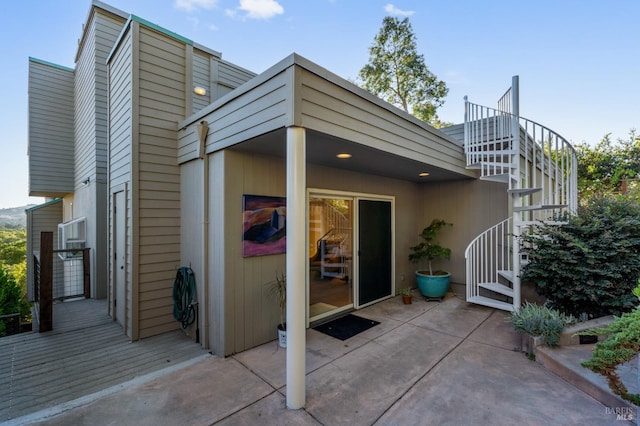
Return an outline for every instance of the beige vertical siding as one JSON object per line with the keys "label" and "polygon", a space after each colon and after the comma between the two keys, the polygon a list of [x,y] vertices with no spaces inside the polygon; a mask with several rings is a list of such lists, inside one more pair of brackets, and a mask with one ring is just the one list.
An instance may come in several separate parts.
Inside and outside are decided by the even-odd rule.
{"label": "beige vertical siding", "polygon": [[417,120],[407,115],[405,120],[398,120],[398,113],[404,114],[385,104],[383,109],[378,107],[372,102],[381,103],[376,99],[368,96],[364,97],[348,90],[306,69],[301,69],[300,82],[301,98],[300,109],[293,113],[301,126],[363,144],[388,153],[418,160],[427,164],[434,164],[443,169],[471,176],[466,167],[461,147],[443,138],[439,131],[429,128]]}
{"label": "beige vertical siding", "polygon": [[[132,173],[132,145],[134,132],[133,99],[133,36],[132,32],[128,32],[111,58],[109,65],[109,84],[110,88],[109,109],[110,168],[109,191],[110,195],[131,185]],[[127,201],[126,228],[123,233],[126,238],[125,244],[127,253],[125,263],[127,284],[125,287],[127,295],[125,334],[133,338],[133,325],[131,311],[132,296],[131,292],[132,272],[132,226],[131,191],[126,191]],[[113,271],[113,237],[110,240],[109,271]],[[113,209],[109,209],[110,218],[109,223],[113,222]],[[113,287],[113,276],[110,281]]]}
{"label": "beige vertical siding", "polygon": [[186,51],[184,43],[140,25],[139,98],[138,192],[138,216],[139,308],[139,330],[141,338],[175,329],[178,325],[172,314],[172,288],[176,270],[180,266],[180,175],[177,163],[177,134],[176,123],[185,117]]}
{"label": "beige vertical siding", "polygon": [[458,124],[451,126],[440,129],[438,129],[451,138],[460,146],[464,146],[464,124]]}
{"label": "beige vertical siding", "polygon": [[465,266],[464,251],[472,239],[487,229],[508,217],[509,203],[505,184],[479,180],[461,180],[455,181],[425,184],[421,195],[418,199],[424,213],[422,221],[416,229],[418,233],[435,218],[440,218],[454,224],[453,228],[446,230],[442,235],[442,244],[452,249],[451,260],[442,264],[443,269],[450,271],[452,275],[452,282],[465,283]]}
{"label": "beige vertical siding", "polygon": [[[194,272],[196,283],[196,299],[199,303],[199,330],[204,331],[205,318],[209,308],[206,301],[205,284],[205,257],[204,236],[207,231],[204,218],[206,198],[204,180],[205,179],[204,160],[195,160],[184,165],[180,168],[181,178],[181,198],[180,202],[181,208],[181,233],[180,237],[181,257],[181,265],[191,267]],[[204,348],[209,348],[209,342],[207,336],[201,335],[200,341]],[[195,337],[195,326],[188,331]]]}
{"label": "beige vertical siding", "polygon": [[[108,88],[106,59],[123,26],[124,19],[105,12],[96,8],[85,28],[85,32],[77,57],[75,87],[75,189],[77,194],[74,212],[76,217],[83,216],[87,218],[87,246],[91,248],[92,261],[91,268],[92,297],[103,298],[107,296],[108,217],[107,173],[108,165],[108,140],[107,136],[108,122],[107,102]],[[87,177],[92,181],[89,185],[81,184]]]}
{"label": "beige vertical siding", "polygon": [[236,88],[243,84],[255,76],[255,74],[225,61],[219,61],[218,70],[218,82],[222,85],[231,88]]}
{"label": "beige vertical siding", "polygon": [[54,249],[57,242],[57,237],[58,224],[63,222],[62,205],[62,199],[57,199],[29,209],[27,211],[27,300],[34,301],[35,295],[33,286],[34,280],[34,254],[39,253],[40,249],[40,244],[41,232],[46,231],[53,232]]}
{"label": "beige vertical siding", "polygon": [[74,74],[72,70],[46,63],[30,58],[29,63],[29,92],[28,96],[29,112],[29,196],[57,197],[73,191],[74,138],[74,113],[73,96]]}
{"label": "beige vertical siding", "polygon": [[[209,283],[211,287],[211,326],[210,337],[217,355],[227,355],[247,349],[275,338],[275,326],[279,320],[277,304],[270,292],[267,283],[275,278],[276,271],[283,271],[285,264],[285,255],[249,257],[242,258],[242,194],[286,196],[286,173],[283,159],[235,152],[228,150],[214,155],[211,170],[211,203],[210,224],[211,248],[210,255],[211,273]],[[224,342],[220,337],[224,333]]]}
{"label": "beige vertical siding", "polygon": [[[206,152],[212,152],[233,145],[275,129],[283,127],[291,120],[291,100],[287,98],[291,89],[291,68],[271,78],[249,91],[240,93],[235,98],[227,100],[224,104],[215,103],[206,109],[215,108],[214,112],[202,118],[209,123],[209,134],[206,147]],[[198,121],[194,125],[188,126],[180,132],[178,162],[182,163],[197,158],[199,151],[199,141],[196,131]]]}
{"label": "beige vertical siding", "polygon": [[211,59],[209,54],[194,49],[193,60],[193,86],[205,88],[207,92],[204,96],[193,94],[193,112],[196,112],[202,109],[211,103],[213,86],[212,84]]}

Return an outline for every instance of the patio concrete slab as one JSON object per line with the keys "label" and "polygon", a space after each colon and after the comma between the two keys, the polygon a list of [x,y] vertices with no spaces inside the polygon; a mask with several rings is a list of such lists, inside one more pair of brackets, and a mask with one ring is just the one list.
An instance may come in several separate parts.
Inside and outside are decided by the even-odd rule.
{"label": "patio concrete slab", "polygon": [[12,424],[85,425],[174,424],[205,425],[217,424],[232,425],[326,425],[521,424],[525,425],[570,424],[591,425],[626,424],[616,419],[615,407],[607,407],[514,349],[518,336],[504,321],[505,312],[472,306],[454,297],[439,303],[419,300],[413,305],[402,305],[399,297],[362,309],[357,313],[382,322],[359,336],[342,341],[312,330],[307,330],[306,405],[302,410],[286,409],[285,365],[286,351],[273,342],[225,359],[206,357],[188,366],[142,382],[121,385],[123,390],[89,402],[83,401],[64,407],[56,413],[15,419]]}
{"label": "patio concrete slab", "polygon": [[461,338],[465,338],[489,317],[493,311],[492,309],[469,304],[466,302],[457,298],[452,298],[438,305],[410,321],[411,324],[437,331]]}
{"label": "patio concrete slab", "polygon": [[578,392],[571,385],[547,371],[537,363],[530,361],[520,353],[470,341],[465,341],[423,378],[396,404],[392,406],[377,423],[382,424],[412,425],[425,424],[452,425],[472,424],[485,425],[517,424],[522,425],[595,425],[620,424],[615,415],[608,413],[604,406],[584,393]]}
{"label": "patio concrete slab", "polygon": [[417,327],[410,324],[405,324],[399,327],[325,366],[309,375],[307,381],[308,396],[306,410],[323,424],[332,425],[344,424],[361,425],[371,424],[410,389],[412,385],[424,375],[462,340],[456,338]]}
{"label": "patio concrete slab", "polygon": [[507,321],[511,314],[498,310],[494,310],[486,321],[485,321],[469,335],[469,340],[479,343],[482,343],[509,350],[515,350],[520,351],[521,341],[521,335],[515,332],[512,324]]}
{"label": "patio concrete slab", "polygon": [[174,425],[179,424],[202,425],[214,423],[264,398],[275,391],[271,387],[232,358],[225,359],[210,357],[184,369],[173,372],[156,379],[126,389],[122,391],[99,399],[89,404],[68,411],[63,414],[35,424],[58,425]]}
{"label": "patio concrete slab", "polygon": [[215,424],[221,426],[249,426],[277,424],[279,426],[318,426],[322,425],[304,410],[290,410],[286,409],[286,397],[277,392],[275,392],[243,410]]}

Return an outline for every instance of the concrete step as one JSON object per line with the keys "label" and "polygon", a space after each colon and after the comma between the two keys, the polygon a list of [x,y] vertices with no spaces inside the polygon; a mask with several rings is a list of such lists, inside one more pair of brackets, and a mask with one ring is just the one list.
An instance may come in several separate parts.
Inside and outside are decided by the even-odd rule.
{"label": "concrete step", "polygon": [[[626,407],[633,408],[633,404],[622,399],[610,390],[604,377],[581,366],[582,361],[590,360],[595,344],[563,346],[553,348],[546,346],[538,346],[535,351],[536,361],[555,374],[574,386],[610,408]],[[618,367],[618,373],[630,392],[638,393],[638,374],[637,369],[633,369],[631,365],[626,364]],[[632,364],[636,363],[635,359]]]}

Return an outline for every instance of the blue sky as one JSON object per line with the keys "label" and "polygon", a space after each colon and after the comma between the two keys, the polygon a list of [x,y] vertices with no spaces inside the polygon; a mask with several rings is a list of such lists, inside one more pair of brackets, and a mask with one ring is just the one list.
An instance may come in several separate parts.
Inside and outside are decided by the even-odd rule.
{"label": "blue sky", "polygon": [[[640,130],[640,2],[636,0],[539,0],[533,1],[471,0],[162,0],[107,0],[108,4],[152,22],[222,53],[224,59],[259,73],[294,51],[344,78],[355,80],[359,70],[368,62],[368,50],[385,16],[409,17],[417,40],[417,46],[431,71],[448,84],[449,93],[439,115],[444,121],[463,122],[463,97],[467,94],[472,102],[492,106],[508,86],[513,75],[520,75],[520,111],[522,115],[549,127],[574,143],[596,143],[610,131],[614,138],[625,138],[632,127]],[[43,201],[28,196],[27,137],[27,80],[29,56],[73,68],[77,43],[91,4],[89,0],[4,0],[0,25],[2,65],[0,69],[2,135],[0,159],[0,208],[19,206]]]}

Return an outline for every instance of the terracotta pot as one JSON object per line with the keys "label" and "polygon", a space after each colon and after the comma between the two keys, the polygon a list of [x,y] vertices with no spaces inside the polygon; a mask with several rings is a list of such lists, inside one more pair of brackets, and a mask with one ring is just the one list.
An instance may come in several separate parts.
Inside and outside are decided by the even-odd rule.
{"label": "terracotta pot", "polygon": [[412,302],[412,296],[410,295],[402,295],[402,299],[404,304],[411,304]]}

